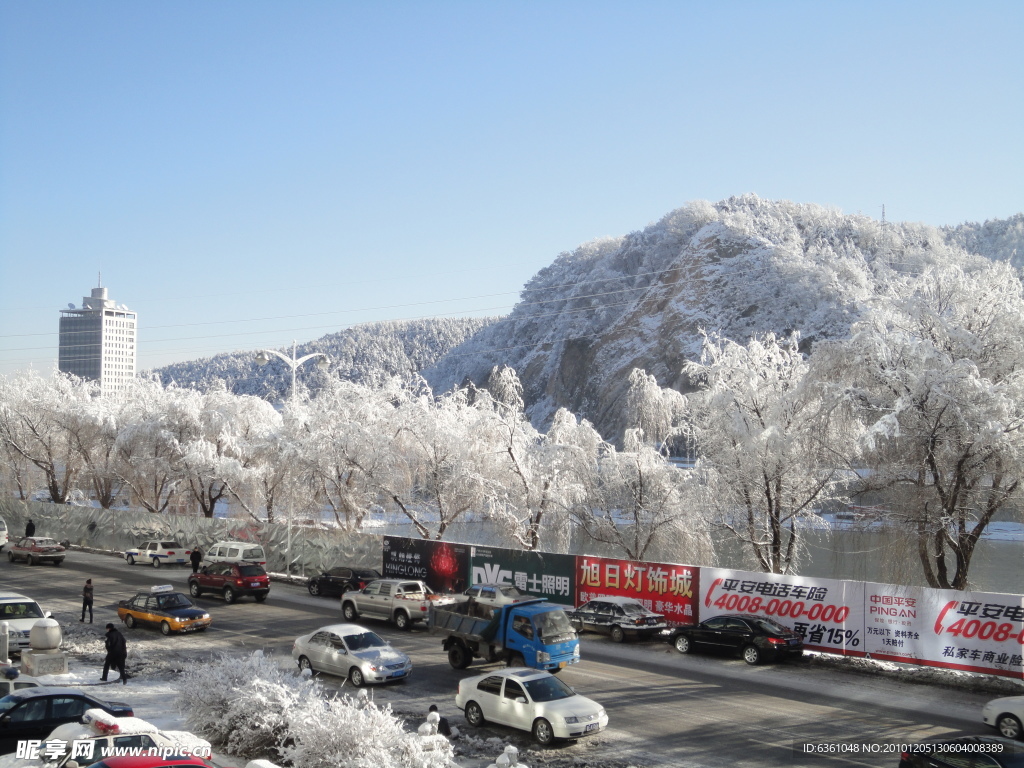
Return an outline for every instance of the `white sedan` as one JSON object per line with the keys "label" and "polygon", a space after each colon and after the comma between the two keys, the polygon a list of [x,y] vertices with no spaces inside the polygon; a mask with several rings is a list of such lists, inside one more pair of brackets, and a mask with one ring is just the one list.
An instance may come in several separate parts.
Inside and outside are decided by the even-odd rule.
{"label": "white sedan", "polygon": [[347,677],[353,686],[404,679],[410,674],[412,667],[410,658],[370,630],[355,624],[337,624],[324,627],[310,634],[299,637],[294,641],[292,653],[300,668]]}
{"label": "white sedan", "polygon": [[1003,737],[1014,739],[1021,739],[1024,734],[1022,727],[1024,720],[1024,696],[1013,696],[995,699],[987,703],[982,710],[983,721],[987,724],[996,728]]}
{"label": "white sedan", "polygon": [[558,739],[573,739],[598,733],[607,727],[608,717],[603,707],[578,693],[548,672],[525,668],[510,668],[496,672],[464,679],[460,682],[455,705],[464,710],[467,721],[475,727],[489,721],[532,732],[535,739],[540,745],[547,745]]}

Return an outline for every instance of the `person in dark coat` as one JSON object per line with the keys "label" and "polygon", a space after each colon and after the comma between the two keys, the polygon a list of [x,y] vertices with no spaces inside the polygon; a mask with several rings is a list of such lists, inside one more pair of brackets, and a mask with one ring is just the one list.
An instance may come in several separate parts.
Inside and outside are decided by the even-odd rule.
{"label": "person in dark coat", "polygon": [[197,573],[199,569],[199,566],[203,558],[203,552],[197,547],[191,551],[190,559],[193,573]]}
{"label": "person in dark coat", "polygon": [[83,589],[82,595],[83,599],[81,622],[85,622],[85,616],[87,609],[89,614],[89,623],[93,623],[93,603],[94,593],[91,579],[87,579]]}
{"label": "person in dark coat", "polygon": [[34,523],[32,519],[28,519],[25,530],[25,536],[30,537],[34,536],[36,528]]}
{"label": "person in dark coat", "polygon": [[437,706],[433,704],[429,706],[428,713],[438,713],[439,719],[437,729],[437,733],[450,739],[458,736],[454,736],[448,719],[440,714]]}
{"label": "person in dark coat", "polygon": [[105,640],[106,654],[101,680],[106,682],[111,666],[119,672],[121,682],[125,685],[128,677],[125,667],[127,652],[126,641],[123,635],[116,629],[112,623],[107,623],[106,628],[106,636]]}

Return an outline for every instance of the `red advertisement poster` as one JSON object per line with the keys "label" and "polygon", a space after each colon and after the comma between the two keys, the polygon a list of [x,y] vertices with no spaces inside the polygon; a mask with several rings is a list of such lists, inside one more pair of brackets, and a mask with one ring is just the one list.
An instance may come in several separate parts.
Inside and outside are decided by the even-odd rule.
{"label": "red advertisement poster", "polygon": [[699,594],[699,568],[694,566],[644,562],[587,556],[577,556],[576,590],[577,606],[595,598],[606,596],[626,596],[636,598],[650,610],[665,615],[668,624],[691,624],[697,621],[697,602]]}

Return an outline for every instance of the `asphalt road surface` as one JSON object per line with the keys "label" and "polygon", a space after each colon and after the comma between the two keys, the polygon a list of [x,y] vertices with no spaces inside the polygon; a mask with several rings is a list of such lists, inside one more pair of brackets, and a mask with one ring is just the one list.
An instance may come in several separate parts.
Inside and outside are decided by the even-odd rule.
{"label": "asphalt road surface", "polygon": [[[613,762],[651,766],[897,766],[900,755],[876,746],[912,742],[949,733],[989,733],[980,719],[980,706],[994,695],[843,672],[800,661],[751,667],[738,659],[698,654],[683,656],[660,643],[613,644],[605,637],[584,633],[581,646],[582,663],[563,671],[561,679],[607,708],[611,725],[597,747],[586,747],[586,765]],[[289,658],[294,637],[341,620],[337,598],[312,598],[303,587],[275,582],[264,605],[248,599],[227,606],[217,596],[198,599],[215,620],[207,633],[160,638],[171,649],[209,653],[211,646],[225,650],[261,649]],[[95,586],[97,635],[106,621],[116,621],[116,602],[155,584],[174,584],[183,591],[190,568],[129,566],[120,558],[72,551],[62,567],[13,564],[0,554],[0,589],[22,592],[63,617],[80,609],[81,586],[90,577]],[[366,625],[412,656],[415,671],[406,683],[375,687],[376,701],[390,701],[397,713],[420,711],[432,701],[451,712],[458,680],[492,668],[478,662],[463,672],[451,670],[438,638],[417,627],[406,633],[377,620],[364,620]],[[830,757],[801,755],[793,746],[806,742],[833,751]],[[557,745],[550,753],[570,758],[585,746]],[[158,634],[151,629],[123,630],[130,643],[138,633]],[[496,725],[485,735],[518,736]],[[456,717],[454,722],[469,732],[469,726]],[[334,687],[343,681],[328,679]]]}

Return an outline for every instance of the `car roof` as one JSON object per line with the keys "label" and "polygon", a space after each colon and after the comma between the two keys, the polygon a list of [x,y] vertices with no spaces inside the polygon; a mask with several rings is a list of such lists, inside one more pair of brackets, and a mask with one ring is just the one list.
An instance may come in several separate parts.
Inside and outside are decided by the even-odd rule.
{"label": "car roof", "polygon": [[607,602],[615,604],[638,604],[643,605],[640,599],[627,596],[606,596],[596,597],[591,597],[591,601],[598,601]]}
{"label": "car roof", "polygon": [[189,756],[164,757],[160,755],[149,756],[144,755],[140,756],[120,756],[104,758],[101,764],[114,768],[150,768],[156,766],[164,766],[185,765],[208,766],[208,762],[200,758]]}
{"label": "car roof", "polygon": [[546,671],[520,667],[511,667],[513,668],[498,669],[478,676],[479,681],[496,675],[506,678],[512,677],[518,680],[525,681],[548,677],[555,677]]}
{"label": "car roof", "polygon": [[258,542],[247,542],[231,540],[226,540],[224,541],[219,541],[212,545],[212,547],[223,546],[239,546],[246,547],[263,546]]}
{"label": "car roof", "polygon": [[19,593],[5,592],[0,592],[0,602],[7,601],[19,601],[28,600],[35,602],[33,599]]}
{"label": "car roof", "polygon": [[10,694],[6,698],[13,698],[21,700],[34,698],[51,695],[71,695],[82,696],[94,701],[101,701],[90,694],[83,691],[77,688],[62,686],[38,686],[40,687],[26,688],[18,690]]}
{"label": "car roof", "polygon": [[341,635],[370,632],[373,631],[360,625],[349,623],[341,623],[321,627],[313,631],[311,634],[315,634],[323,631]]}

